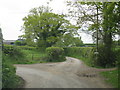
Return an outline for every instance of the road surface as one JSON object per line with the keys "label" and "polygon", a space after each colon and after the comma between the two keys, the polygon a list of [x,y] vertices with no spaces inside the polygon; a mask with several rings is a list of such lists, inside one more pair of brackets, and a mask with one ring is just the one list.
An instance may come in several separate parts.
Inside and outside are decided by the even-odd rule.
{"label": "road surface", "polygon": [[25,88],[113,88],[110,85],[106,84],[101,76],[99,76],[98,72],[101,71],[102,71],[102,69],[100,70],[86,66],[83,62],[77,59],[69,57],[66,57],[66,61],[65,62],[53,63],[46,63],[25,65],[26,64],[20,65],[21,64],[14,65],[17,67],[16,74],[23,78],[25,81],[24,89]]}

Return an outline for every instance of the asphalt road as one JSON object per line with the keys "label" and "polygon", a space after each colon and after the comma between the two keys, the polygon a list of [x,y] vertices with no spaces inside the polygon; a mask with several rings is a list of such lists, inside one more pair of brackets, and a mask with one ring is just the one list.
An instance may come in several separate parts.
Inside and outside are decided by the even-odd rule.
{"label": "asphalt road", "polygon": [[77,59],[69,57],[66,57],[67,60],[65,62],[53,63],[41,63],[41,64],[21,65],[20,64],[14,65],[17,67],[16,74],[23,78],[25,81],[24,89],[25,88],[110,88],[112,87],[104,82],[104,78],[103,78],[97,73],[101,70],[94,69],[96,68],[91,68],[87,66],[81,61]]}

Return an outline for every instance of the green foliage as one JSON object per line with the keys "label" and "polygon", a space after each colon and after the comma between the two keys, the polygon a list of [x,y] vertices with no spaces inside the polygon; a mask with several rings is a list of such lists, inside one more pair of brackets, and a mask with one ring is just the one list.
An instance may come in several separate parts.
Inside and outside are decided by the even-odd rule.
{"label": "green foliage", "polygon": [[[59,37],[65,33],[68,29],[68,28],[72,28],[72,29],[76,27],[73,27],[75,25],[71,25],[69,22],[69,21],[64,19],[64,15],[60,15],[53,13],[50,12],[49,8],[38,7],[40,8],[35,8],[31,10],[29,14],[24,18],[23,17],[24,24],[23,28],[25,32],[25,34],[21,36],[26,39],[27,44],[29,44],[29,45],[34,43],[37,44],[38,47],[49,47],[53,45],[57,41]],[[36,43],[33,41],[36,40]],[[71,29],[68,30],[71,31]],[[69,26],[73,26],[71,27]]]}
{"label": "green foliage", "polygon": [[82,38],[76,37],[75,37],[69,33],[64,35],[56,42],[57,43],[53,46],[64,47],[69,47],[82,46],[83,44],[82,40],[80,39]]}
{"label": "green foliage", "polygon": [[[2,82],[3,88],[14,88],[19,87],[22,83],[20,82],[22,82],[20,78],[16,75],[16,68],[12,65],[15,64],[28,64],[39,63],[43,63],[47,61],[43,60],[43,58],[47,56],[46,55],[44,52],[37,51],[34,47],[20,46],[17,47],[15,49],[14,46],[8,45],[4,45],[3,53],[2,68]],[[24,54],[24,57],[20,57],[21,55],[20,56],[16,54],[18,53],[18,51],[16,52],[17,51],[13,49],[21,50],[20,51],[19,55],[21,53]],[[10,54],[11,53],[13,54]]]}
{"label": "green foliage", "polygon": [[77,1],[73,3],[72,2],[68,2],[68,5],[71,6],[69,10],[72,10],[72,13],[69,13],[76,17],[76,15],[78,16],[77,23],[79,25],[85,24],[86,23],[87,28],[89,28],[89,30],[87,29],[85,28],[88,33],[89,31],[90,30],[94,34],[96,34],[93,32],[97,32],[98,29],[98,37],[95,35],[93,35],[95,39],[96,39],[102,42],[98,43],[100,44],[100,43],[104,44],[103,46],[99,45],[99,50],[98,61],[97,59],[94,61],[97,65],[105,67],[110,67],[115,65],[116,59],[115,51],[113,49],[113,45],[112,40],[113,42],[113,35],[114,37],[117,33],[119,36],[120,32],[120,24],[119,26],[120,20],[120,13],[119,15],[120,7],[120,2],[102,2],[104,3],[98,2],[86,2],[88,3],[82,2]]}
{"label": "green foliage", "polygon": [[17,45],[21,46],[21,41],[15,41],[15,45]]}
{"label": "green foliage", "polygon": [[116,57],[114,48],[110,49],[110,52],[107,46],[106,48],[104,45],[99,45],[98,52],[99,52],[97,56],[98,58],[96,60],[94,59],[96,61],[94,61],[97,66],[108,67],[114,67],[116,64]]}
{"label": "green foliage", "polygon": [[7,59],[12,61],[9,61],[14,64],[29,64],[38,63],[42,63],[47,62],[43,59],[46,59],[47,56],[44,50],[43,52],[43,49],[39,50],[41,49],[36,49],[36,47],[24,46],[16,46],[8,45],[4,45],[3,51],[6,57],[7,56],[11,59]]}
{"label": "green foliage", "polygon": [[81,59],[82,60],[88,65],[91,66],[95,66],[93,63],[93,58],[94,60],[93,56],[94,52],[94,48],[92,47],[67,47],[69,48],[64,48],[64,49],[66,56],[69,56]]}
{"label": "green foliage", "polygon": [[117,70],[109,71],[101,72],[101,75],[105,77],[106,78],[105,81],[110,84],[115,88],[118,88],[118,83],[119,85],[118,80],[118,76],[119,78],[118,73],[118,68]]}
{"label": "green foliage", "polygon": [[47,50],[46,51],[48,56],[49,61],[52,62],[59,61],[57,62],[61,61],[64,61],[65,59],[64,53],[64,49],[60,47],[49,47],[45,49]]}
{"label": "green foliage", "polygon": [[10,57],[4,55],[3,57],[2,66],[2,87],[5,88],[15,88],[19,86],[20,79],[19,78],[16,74],[16,69],[10,62],[10,60],[11,62]]}
{"label": "green foliage", "polygon": [[15,41],[15,45],[19,46],[23,46],[26,45],[25,41],[21,41],[17,40]]}
{"label": "green foliage", "polygon": [[15,59],[13,60],[18,60],[18,58],[20,58],[24,57],[24,55],[21,51],[21,49],[20,49],[15,46],[11,45],[5,45],[4,44],[3,49],[4,54],[9,56],[13,58]]}
{"label": "green foliage", "polygon": [[16,47],[22,50],[35,50],[36,48],[37,47],[25,46],[18,46]]}
{"label": "green foliage", "polygon": [[117,63],[115,63],[119,69],[120,67],[120,47],[117,47],[115,50],[115,55],[116,59],[115,62]]}
{"label": "green foliage", "polygon": [[46,62],[45,57],[47,57],[46,53],[42,51],[34,49],[30,50],[26,49],[28,50],[25,49],[22,49],[22,53],[23,52],[25,56],[24,61],[18,62],[16,63],[23,64],[27,64],[40,63],[45,63]]}
{"label": "green foliage", "polygon": [[[118,48],[114,49],[116,50],[112,49],[112,52],[111,57],[106,57],[103,52],[105,52],[105,50],[104,46],[101,46],[101,48],[99,48],[99,52],[101,53],[96,54],[96,48],[92,47],[72,47],[64,48],[65,55],[68,56],[69,56],[81,59],[82,60],[88,65],[94,67],[102,68],[105,67],[103,68],[107,67],[105,68],[109,67],[113,67],[117,65],[118,66],[119,66],[120,60],[120,49]],[[104,59],[108,59],[108,58],[112,60],[108,60],[108,61]]]}
{"label": "green foliage", "polygon": [[83,44],[83,46],[90,47],[95,47],[97,45],[93,44]]}

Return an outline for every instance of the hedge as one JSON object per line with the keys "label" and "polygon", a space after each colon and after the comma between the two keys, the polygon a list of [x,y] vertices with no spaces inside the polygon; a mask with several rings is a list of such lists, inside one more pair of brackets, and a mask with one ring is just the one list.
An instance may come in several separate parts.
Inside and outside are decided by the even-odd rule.
{"label": "hedge", "polygon": [[89,58],[90,56],[91,51],[93,51],[93,47],[67,47],[69,48],[64,48],[66,56],[67,55],[80,55],[81,57],[85,57]]}
{"label": "hedge", "polygon": [[17,46],[18,48],[26,50],[35,50],[36,48],[36,47],[24,46]]}
{"label": "hedge", "polygon": [[67,56],[69,56],[81,59],[82,60],[88,65],[90,66],[94,66],[94,60],[92,59],[96,58],[94,56],[94,52],[95,48],[93,47],[66,47],[68,48],[64,48],[65,54]]}
{"label": "hedge", "polygon": [[21,49],[15,46],[11,45],[4,45],[3,48],[3,53],[6,55],[13,57],[15,59],[19,58],[20,56],[20,58],[23,57],[24,57],[24,55],[21,50]]}
{"label": "hedge", "polygon": [[[65,55],[68,56],[69,56],[73,57],[78,58],[84,61],[87,65],[97,67],[103,67],[102,64],[103,62],[104,64],[103,60],[104,62],[104,58],[100,59],[97,59],[97,56],[95,54],[95,47],[66,47],[68,48],[64,48]],[[113,64],[117,65],[120,64],[120,48],[116,47],[118,48],[115,48],[114,53],[113,51],[115,59],[114,60]],[[104,54],[100,52],[100,55],[98,55],[98,58],[103,57],[102,54]],[[106,63],[109,64],[109,63],[110,62]],[[98,48],[101,49],[99,51],[102,49]],[[99,63],[101,64],[98,64]]]}
{"label": "hedge", "polygon": [[11,64],[9,59],[11,58],[7,56],[4,56],[3,54],[2,67],[2,88],[15,88],[19,86],[20,79],[19,78],[16,74],[16,68]]}
{"label": "hedge", "polygon": [[49,47],[45,49],[47,50],[46,51],[48,56],[49,61],[53,62],[56,61],[64,61],[65,59],[64,53],[64,49],[60,47]]}

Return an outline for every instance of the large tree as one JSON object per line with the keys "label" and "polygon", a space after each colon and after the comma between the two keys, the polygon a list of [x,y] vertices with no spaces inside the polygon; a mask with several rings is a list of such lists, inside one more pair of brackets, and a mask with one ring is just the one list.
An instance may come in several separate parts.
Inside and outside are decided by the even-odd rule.
{"label": "large tree", "polygon": [[46,47],[50,46],[56,42],[57,38],[65,32],[63,29],[63,28],[65,24],[66,22],[67,24],[67,19],[66,21],[63,17],[65,16],[61,15],[60,15],[52,13],[50,9],[46,7],[38,7],[40,8],[35,8],[31,10],[29,14],[24,18],[23,17],[24,24],[23,28],[25,33],[23,36],[26,40],[28,42],[30,42],[31,40],[32,43],[36,40],[38,46],[43,47],[43,46]]}
{"label": "large tree", "polygon": [[64,15],[60,15],[50,12],[52,11],[48,8],[42,7],[38,7],[40,8],[35,8],[31,10],[29,14],[24,18],[23,17],[24,24],[23,29],[24,27],[25,34],[23,35],[24,39],[25,37],[27,41],[30,42],[30,40],[33,44],[34,40],[36,40],[38,46],[41,47],[48,47],[54,44],[55,44],[55,43],[61,35],[62,35],[67,31],[69,31],[70,33],[71,29],[72,28],[68,28],[70,25],[71,27],[71,25],[68,20],[66,20],[64,19]]}
{"label": "large tree", "polygon": [[[113,42],[112,44],[113,40],[113,36],[119,32],[119,24],[120,26],[119,21],[120,23],[119,15],[120,17],[119,11],[120,7],[119,2],[102,2],[104,3],[98,2],[88,2],[88,3],[76,1],[77,2],[72,3],[68,2],[68,5],[71,5],[73,10],[73,6],[75,9],[75,10],[71,12],[75,14],[73,15],[72,13],[72,16],[76,15],[77,19],[77,24],[80,26],[85,25],[83,26],[87,26],[87,28],[90,28],[86,31],[88,32],[89,29],[93,34],[95,33],[97,35],[92,35],[97,39],[97,46],[98,46],[98,40],[102,40],[102,42],[103,46],[98,47],[97,48],[97,52],[99,52],[99,57],[102,57],[99,60],[98,64],[102,66],[106,66],[105,67],[109,65],[109,66],[113,64],[115,61],[113,57],[114,55],[112,50],[113,48],[112,49]],[[100,46],[100,43],[99,44]]]}

